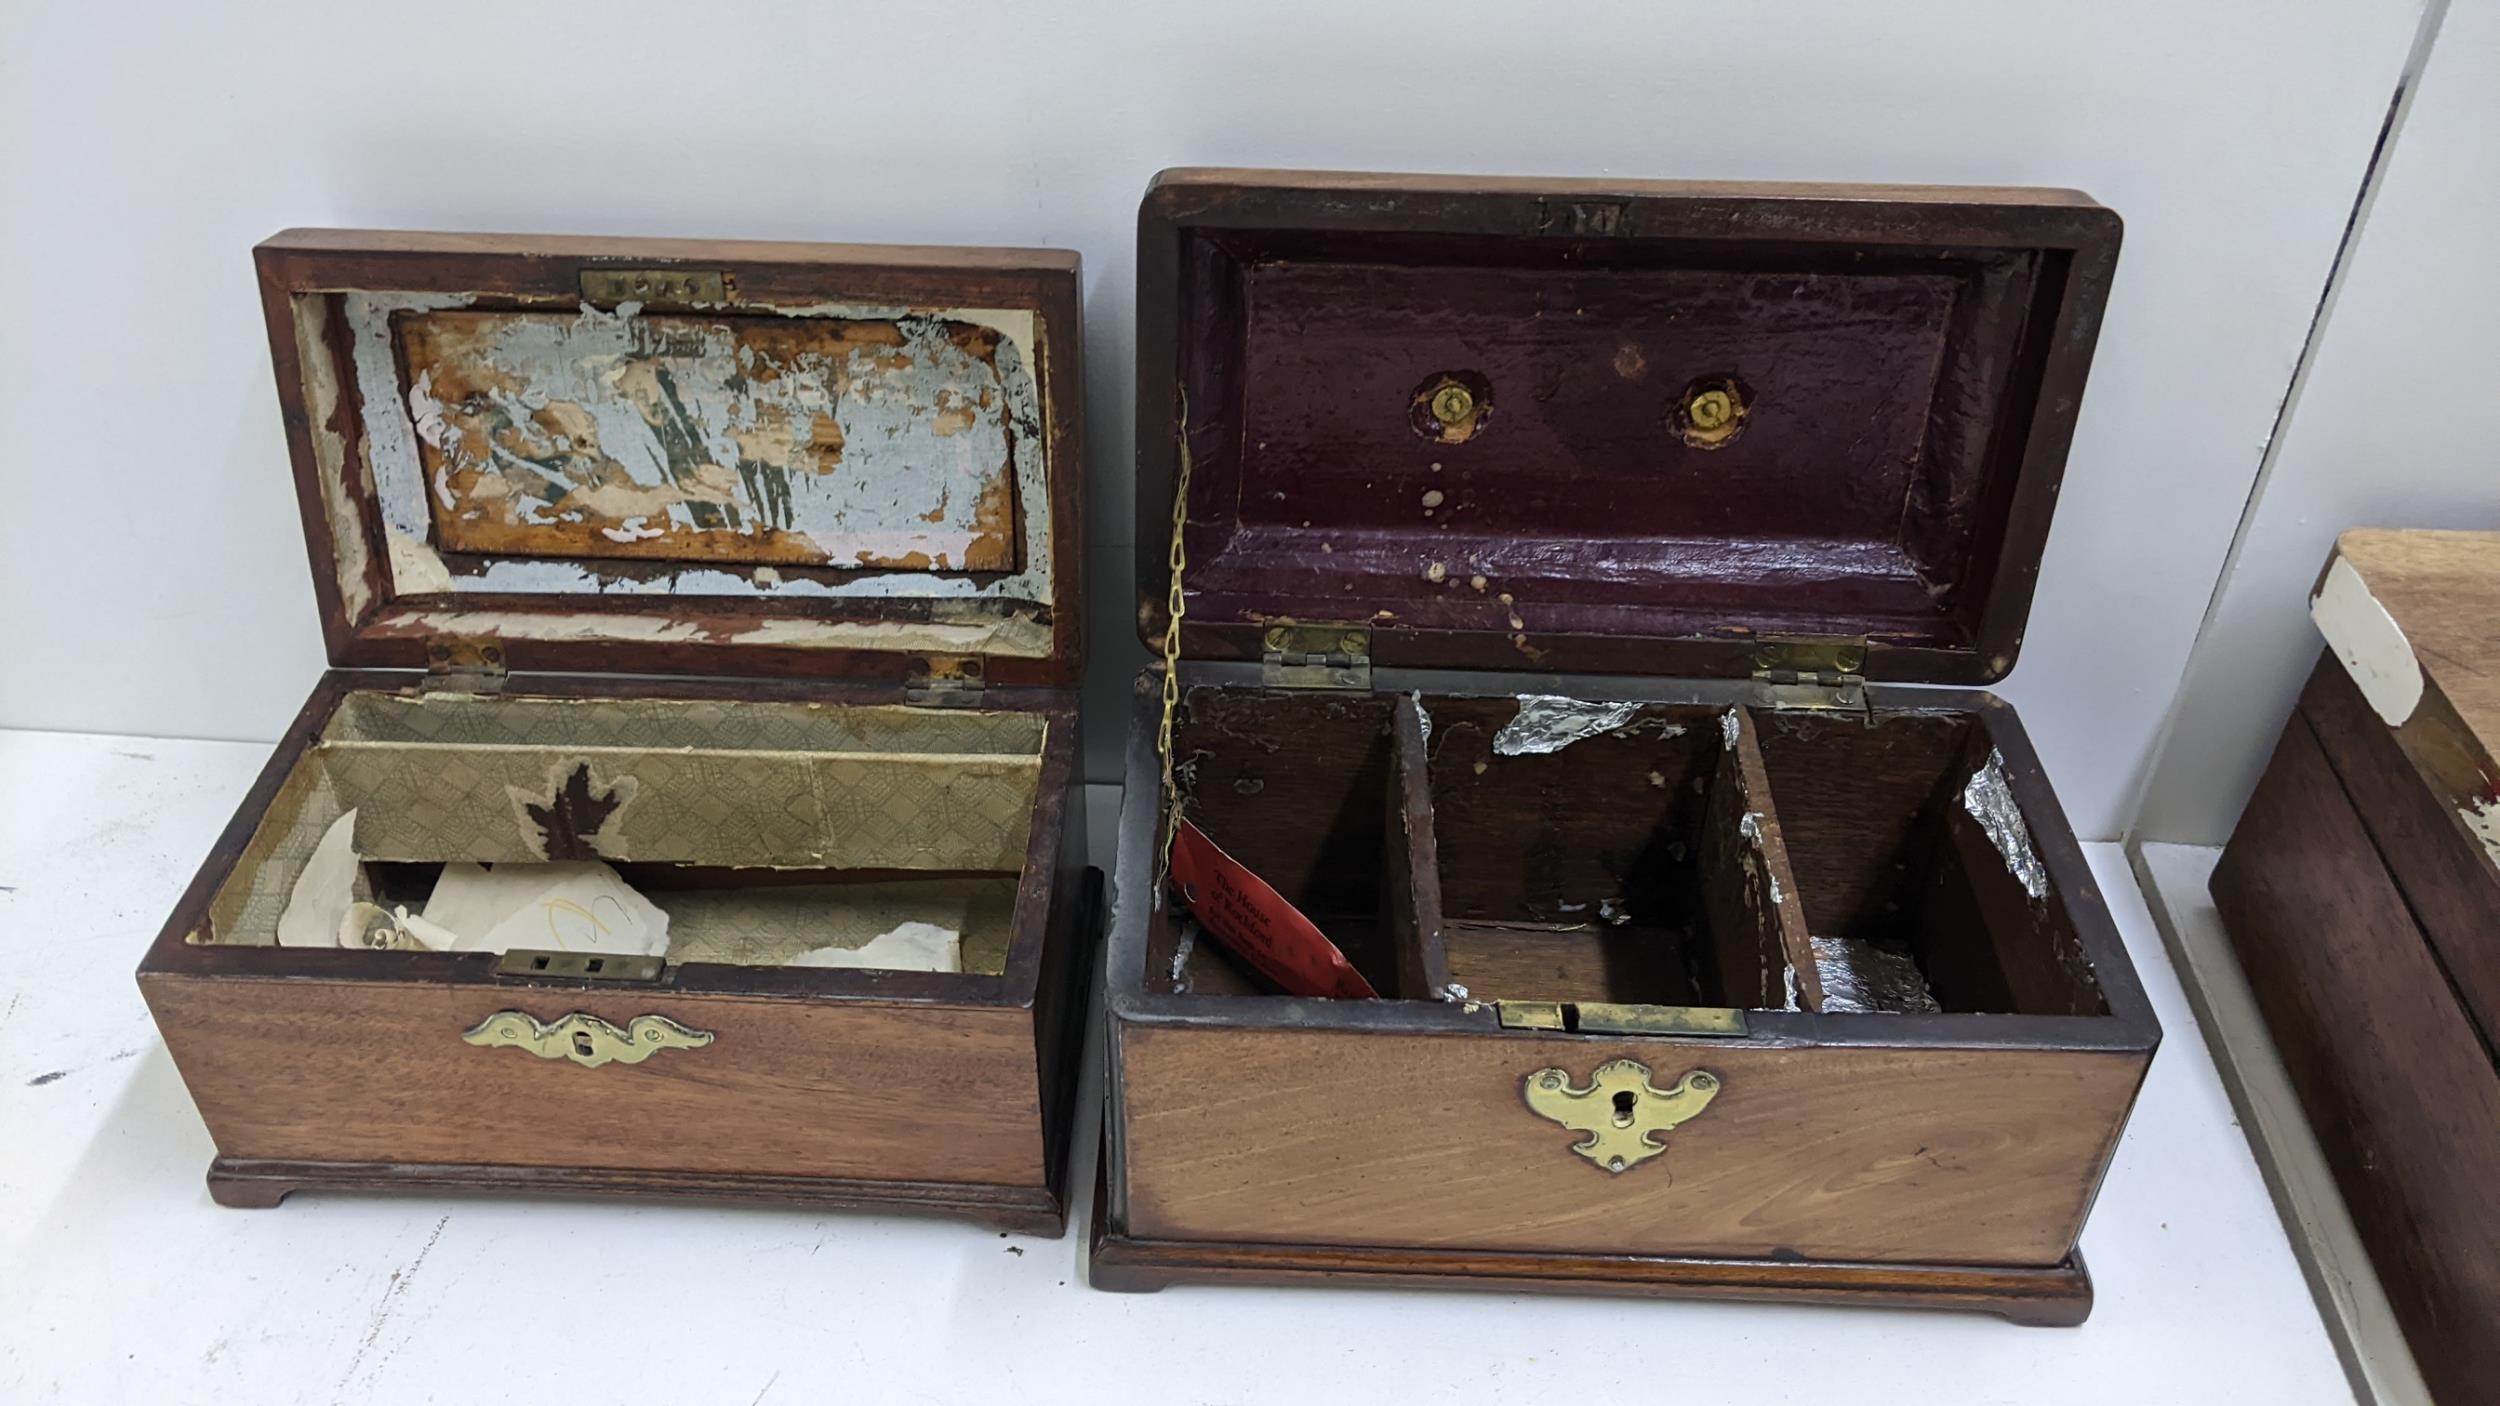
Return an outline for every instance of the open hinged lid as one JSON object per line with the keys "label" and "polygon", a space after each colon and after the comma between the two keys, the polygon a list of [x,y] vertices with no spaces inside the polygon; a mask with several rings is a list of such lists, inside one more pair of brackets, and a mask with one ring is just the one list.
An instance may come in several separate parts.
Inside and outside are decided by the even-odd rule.
{"label": "open hinged lid", "polygon": [[478,655],[514,669],[820,676],[1069,686],[1081,670],[1078,258],[1053,251],[290,230],[255,250],[329,653],[334,664],[411,667]]}
{"label": "open hinged lid", "polygon": [[1248,660],[1362,653],[1384,665],[1685,676],[1844,672],[1874,679],[1971,683],[2002,677],[2018,649],[2121,233],[2118,217],[2073,191],[1570,181],[1201,170],[1159,176],[1139,216],[1138,570],[1143,634],[1157,641],[1167,620],[1174,482],[1187,475],[1182,654]]}

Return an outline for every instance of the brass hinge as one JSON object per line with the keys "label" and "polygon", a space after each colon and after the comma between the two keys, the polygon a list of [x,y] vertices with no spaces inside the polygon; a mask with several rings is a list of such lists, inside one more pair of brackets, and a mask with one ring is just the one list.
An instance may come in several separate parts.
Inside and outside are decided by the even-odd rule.
{"label": "brass hinge", "polygon": [[1494,1003],[1503,1028],[1598,1034],[1661,1035],[1739,1038],[1749,1033],[1744,1011],[1732,1008],[1587,1002],[1571,1003],[1498,1001]]}
{"label": "brass hinge", "polygon": [[1270,688],[1367,690],[1371,687],[1370,626],[1366,624],[1271,624],[1264,631],[1263,683]]}
{"label": "brass hinge", "polygon": [[502,692],[508,679],[503,646],[497,641],[440,637],[427,642],[427,676],[419,686],[426,692],[442,692],[492,694]]}
{"label": "brass hinge", "polygon": [[1851,637],[1764,637],[1754,643],[1752,677],[1765,685],[1772,707],[1853,712],[1870,715],[1863,672],[1869,646],[1863,636]]}
{"label": "brass hinge", "polygon": [[905,680],[904,701],[915,706],[945,708],[979,708],[984,701],[984,663],[980,657],[931,656],[924,661],[924,668]]}

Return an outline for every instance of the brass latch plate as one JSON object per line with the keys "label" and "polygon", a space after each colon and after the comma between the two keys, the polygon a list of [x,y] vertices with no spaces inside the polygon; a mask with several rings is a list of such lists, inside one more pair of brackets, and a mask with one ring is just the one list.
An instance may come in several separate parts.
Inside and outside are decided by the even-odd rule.
{"label": "brass latch plate", "polygon": [[539,978],[624,983],[659,981],[666,969],[665,957],[652,956],[514,949],[503,954],[494,972],[500,978]]}
{"label": "brass latch plate", "polygon": [[1268,624],[1263,634],[1263,684],[1270,688],[1367,690],[1371,687],[1370,628],[1367,624],[1296,624]]}
{"label": "brass latch plate", "polygon": [[1505,1028],[1589,1034],[1653,1035],[1742,1039],[1749,1032],[1744,1010],[1732,1008],[1589,1002],[1569,1003],[1496,1001],[1499,1023]]}

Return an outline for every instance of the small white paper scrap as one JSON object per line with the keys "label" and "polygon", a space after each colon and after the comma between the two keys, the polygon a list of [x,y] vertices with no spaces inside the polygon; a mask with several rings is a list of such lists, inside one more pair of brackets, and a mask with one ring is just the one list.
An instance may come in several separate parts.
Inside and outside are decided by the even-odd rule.
{"label": "small white paper scrap", "polygon": [[928,923],[913,921],[904,923],[856,948],[818,947],[788,960],[787,966],[830,968],[856,968],[957,973],[961,971],[961,938],[958,932]]}
{"label": "small white paper scrap", "polygon": [[602,862],[507,863],[490,869],[471,863],[447,863],[419,922],[454,935],[450,950],[502,952],[517,949],[658,956],[666,954],[668,917]]}
{"label": "small white paper scrap", "polygon": [[353,847],[353,827],[357,812],[350,809],[329,826],[293,885],[288,903],[278,922],[277,941],[280,946],[331,947],[342,945],[342,930],[349,920],[360,859]]}

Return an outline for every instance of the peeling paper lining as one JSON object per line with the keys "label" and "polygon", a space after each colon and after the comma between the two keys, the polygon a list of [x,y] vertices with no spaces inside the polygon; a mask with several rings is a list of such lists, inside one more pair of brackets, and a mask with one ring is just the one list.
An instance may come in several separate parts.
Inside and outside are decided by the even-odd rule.
{"label": "peeling paper lining", "polygon": [[2311,616],[2330,648],[2375,711],[2391,728],[2405,723],[2419,705],[2424,687],[2421,667],[2406,635],[2348,560],[2339,556],[2330,566],[2311,603]]}
{"label": "peeling paper lining", "polygon": [[2500,867],[2500,801],[2492,798],[2479,798],[2468,805],[2459,808],[2459,818],[2480,843],[2487,857],[2496,867]]}
{"label": "peeling paper lining", "polygon": [[[487,561],[478,572],[450,578],[452,592],[494,594],[717,595],[743,597],[895,597],[1047,602],[1053,598],[1047,470],[1048,423],[1040,401],[1037,318],[1031,309],[935,308],[825,303],[767,309],[786,317],[874,320],[940,319],[967,323],[998,332],[1003,414],[1015,424],[1011,470],[1021,522],[1023,570],[979,576],[870,568],[833,582],[804,577],[759,576],[749,565],[687,563],[684,570],[656,576],[603,573],[573,560],[508,557]],[[445,485],[427,483],[418,443],[440,435],[444,426],[430,386],[422,382],[401,394],[393,316],[453,311],[474,305],[474,294],[351,292],[343,300],[352,342],[353,376],[365,434],[360,468],[369,468],[387,529],[421,543],[428,538],[432,498],[445,495]],[[423,562],[393,554],[393,595],[408,595],[429,587]],[[860,449],[886,441],[884,408],[844,403],[863,433]],[[640,452],[643,432],[623,417],[628,413],[603,401],[596,409],[617,419],[609,438],[622,451]],[[628,303],[609,313],[584,306],[581,325],[631,327],[641,309]],[[898,490],[881,475],[857,487],[861,513],[892,516],[875,495]],[[298,300],[299,340],[317,336],[327,305],[317,298]],[[929,483],[948,479],[961,466],[932,461],[924,474]],[[324,375],[331,359],[307,344],[305,365]],[[340,534],[342,554],[362,547],[361,534]],[[896,554],[926,545],[897,540]],[[417,568],[414,579],[396,574],[403,563]],[[339,389],[329,386],[323,406],[335,402]]]}
{"label": "peeling paper lining", "polygon": [[814,948],[791,959],[783,965],[797,967],[869,969],[955,973],[962,971],[960,934],[952,929],[921,921],[907,921],[855,948],[828,946]]}
{"label": "peeling paper lining", "polygon": [[1578,741],[1617,729],[1630,721],[1643,705],[1636,702],[1593,702],[1548,695],[1520,695],[1518,714],[1501,728],[1492,743],[1495,755],[1510,756],[1554,753]]}
{"label": "peeling paper lining", "polygon": [[1974,772],[1963,792],[1964,809],[1976,820],[2005,861],[2008,869],[2033,901],[2044,901],[2048,895],[2047,874],[2033,847],[2027,827],[2007,781],[2002,753],[1993,749],[1984,764]]}

